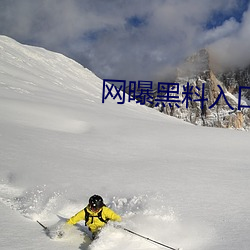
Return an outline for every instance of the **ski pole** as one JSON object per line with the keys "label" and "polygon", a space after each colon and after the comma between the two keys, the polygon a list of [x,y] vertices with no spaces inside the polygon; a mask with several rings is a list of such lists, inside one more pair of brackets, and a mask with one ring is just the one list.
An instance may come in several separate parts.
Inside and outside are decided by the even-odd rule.
{"label": "ski pole", "polygon": [[48,230],[48,228],[42,224],[42,223],[37,220],[37,223],[43,227],[45,229],[43,230]]}
{"label": "ski pole", "polygon": [[125,228],[121,228],[124,230],[130,233],[145,239],[152,242],[167,248],[173,250],[181,250],[178,248],[174,248],[166,245],[162,243],[156,241],[144,236],[130,230]]}

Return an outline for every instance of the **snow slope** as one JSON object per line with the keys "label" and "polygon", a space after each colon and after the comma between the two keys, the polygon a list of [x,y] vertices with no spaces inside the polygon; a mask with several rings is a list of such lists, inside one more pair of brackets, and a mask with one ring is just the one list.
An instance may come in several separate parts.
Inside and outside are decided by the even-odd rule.
{"label": "snow slope", "polygon": [[67,218],[79,211],[87,204],[89,196],[96,193],[102,195],[107,205],[113,209],[123,217],[123,226],[138,233],[173,247],[180,247],[186,250],[210,250],[214,249],[227,250],[248,250],[250,246],[250,203],[249,132],[197,127],[160,113],[152,109],[132,103],[118,104],[109,98],[102,105],[102,80],[80,65],[62,55],[39,48],[22,45],[7,37],[0,36],[0,198],[1,224],[0,249],[79,249],[102,250],[106,249],[137,250],[163,249],[157,245],[109,225],[100,233],[100,238],[91,244],[88,238],[84,234],[85,229],[83,223],[68,230],[63,239],[49,239],[35,220],[39,220],[53,229],[60,222],[57,215]]}

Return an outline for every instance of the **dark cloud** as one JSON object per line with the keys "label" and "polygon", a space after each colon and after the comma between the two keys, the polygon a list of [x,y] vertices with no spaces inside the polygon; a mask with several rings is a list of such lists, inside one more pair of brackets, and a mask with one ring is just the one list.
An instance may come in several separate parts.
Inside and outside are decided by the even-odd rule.
{"label": "dark cloud", "polygon": [[[101,77],[132,80],[154,80],[163,79],[179,61],[199,49],[210,45],[215,54],[219,51],[226,62],[232,58],[223,55],[228,53],[225,48],[231,49],[241,45],[240,55],[244,55],[244,50],[249,49],[248,41],[250,36],[249,28],[249,12],[245,12],[243,19],[231,17],[242,7],[237,0],[199,0],[185,0],[181,1],[169,0],[104,0],[45,0],[41,1],[25,0],[0,0],[0,33],[14,38],[21,42],[41,46],[51,50],[60,52],[78,61]],[[220,13],[228,18],[216,26],[216,20],[210,19],[217,16],[213,13]],[[213,21],[213,26],[207,28]]]}

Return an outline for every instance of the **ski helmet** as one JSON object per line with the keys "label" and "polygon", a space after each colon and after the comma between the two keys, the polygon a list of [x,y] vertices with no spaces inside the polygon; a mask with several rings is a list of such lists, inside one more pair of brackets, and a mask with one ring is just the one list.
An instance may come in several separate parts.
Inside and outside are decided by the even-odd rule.
{"label": "ski helmet", "polygon": [[95,195],[91,196],[89,200],[89,204],[90,208],[94,210],[98,210],[103,207],[104,204],[103,201],[102,197],[98,195]]}

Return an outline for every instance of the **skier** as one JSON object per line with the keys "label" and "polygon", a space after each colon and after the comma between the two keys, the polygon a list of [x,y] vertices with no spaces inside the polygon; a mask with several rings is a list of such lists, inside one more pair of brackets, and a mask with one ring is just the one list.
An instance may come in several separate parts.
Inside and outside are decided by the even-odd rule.
{"label": "skier", "polygon": [[101,196],[97,195],[94,195],[89,198],[89,203],[86,207],[70,218],[67,222],[67,224],[71,225],[75,224],[81,220],[85,220],[85,224],[89,229],[92,233],[92,238],[94,239],[97,235],[101,228],[105,226],[106,223],[110,220],[119,222],[121,221],[121,217],[112,210],[110,208],[106,207]]}

